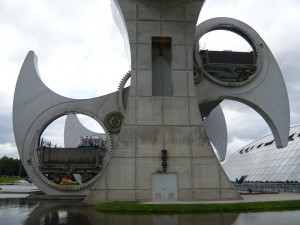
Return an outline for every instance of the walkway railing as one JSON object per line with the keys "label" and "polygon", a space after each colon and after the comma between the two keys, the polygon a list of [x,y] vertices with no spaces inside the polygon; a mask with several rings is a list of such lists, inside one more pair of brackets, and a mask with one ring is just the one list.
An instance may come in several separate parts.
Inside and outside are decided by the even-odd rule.
{"label": "walkway railing", "polygon": [[51,141],[48,140],[44,138],[42,138],[40,142],[40,147],[55,148],[57,148],[57,145],[56,144],[52,144]]}
{"label": "walkway railing", "polygon": [[243,184],[234,183],[235,188],[242,191],[264,192],[296,192],[300,193],[300,183],[241,183]]}

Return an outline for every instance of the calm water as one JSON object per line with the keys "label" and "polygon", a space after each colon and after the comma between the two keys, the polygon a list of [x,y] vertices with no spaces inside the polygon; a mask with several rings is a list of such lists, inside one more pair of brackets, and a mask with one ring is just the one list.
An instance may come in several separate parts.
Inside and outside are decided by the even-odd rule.
{"label": "calm water", "polygon": [[255,225],[300,225],[300,211],[267,212],[261,213],[240,213],[242,214],[232,213],[202,214],[176,215],[130,215],[104,214],[96,211],[91,207],[87,206],[83,206],[79,203],[47,202],[39,202],[27,200],[18,195],[9,196],[0,193],[0,225],[15,225],[19,224],[30,225],[52,225],[56,224],[73,225],[131,225]]}

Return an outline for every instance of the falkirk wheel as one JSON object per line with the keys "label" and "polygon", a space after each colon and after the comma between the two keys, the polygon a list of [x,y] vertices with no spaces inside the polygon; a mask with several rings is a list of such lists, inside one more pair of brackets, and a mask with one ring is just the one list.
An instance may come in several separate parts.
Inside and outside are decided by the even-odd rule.
{"label": "falkirk wheel", "polygon": [[[124,76],[117,91],[107,95],[85,100],[77,100],[58,95],[45,86],[39,76],[37,66],[37,57],[33,51],[29,52],[20,71],[14,95],[13,112],[13,121],[16,144],[23,164],[31,180],[40,190],[49,195],[86,195],[85,202],[92,203],[103,201],[190,201],[236,199],[241,198],[222,168],[210,143],[216,147],[219,159],[225,159],[227,140],[226,124],[220,104],[225,98],[246,104],[262,116],[271,129],[278,148],[286,146],[288,142],[289,126],[289,104],[285,84],[279,67],[267,45],[256,31],[243,22],[230,18],[212,18],[196,26],[197,20],[204,1],[200,0],[147,0],[112,0],[113,15],[123,37],[126,50],[131,60],[131,70]],[[74,118],[65,126],[65,143],[73,143],[82,135],[81,144],[58,149],[45,141],[41,135],[51,122],[63,115],[82,114],[94,119],[105,129],[105,134],[100,135],[91,133]],[[235,33],[247,41],[252,48],[252,52],[211,51],[199,49],[199,39],[209,31],[224,30]],[[125,88],[125,84],[131,77],[130,86]],[[74,132],[74,127],[81,128],[79,133]]]}

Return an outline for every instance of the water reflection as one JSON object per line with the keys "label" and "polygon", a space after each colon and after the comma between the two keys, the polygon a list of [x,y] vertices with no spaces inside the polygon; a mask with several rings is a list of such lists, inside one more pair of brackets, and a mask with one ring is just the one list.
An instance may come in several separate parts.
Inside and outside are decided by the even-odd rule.
{"label": "water reflection", "polygon": [[42,225],[54,225],[58,224],[73,225],[82,224],[89,225],[94,224],[90,222],[91,218],[99,213],[92,208],[87,206],[84,206],[80,203],[67,203],[44,202],[39,204],[39,206],[32,211],[27,219],[24,224],[25,225],[39,224]]}
{"label": "water reflection", "polygon": [[23,199],[19,199],[15,198],[6,199],[2,198],[4,199],[0,199],[0,224],[10,225],[23,224],[28,216],[38,205],[37,203],[28,202]]}
{"label": "water reflection", "polygon": [[300,223],[300,211],[296,210],[298,211],[293,211],[273,212],[252,213],[244,213],[240,214],[234,225],[251,225],[255,224],[272,225],[299,225]]}
{"label": "water reflection", "polygon": [[26,225],[52,225],[56,224],[77,225],[85,224],[86,225],[135,225],[252,225],[256,224],[273,225],[295,225],[300,224],[300,211],[269,212],[257,213],[243,213],[239,214],[233,213],[196,214],[162,215],[129,215],[105,214],[98,212],[91,206],[85,206],[78,202],[69,203],[55,202],[31,202],[25,199],[17,199],[0,199],[0,224],[11,225],[19,224]]}
{"label": "water reflection", "polygon": [[43,225],[66,224],[75,225],[79,224],[92,225],[100,224],[119,225],[181,225],[199,225],[199,223],[202,225],[232,225],[239,214],[207,214],[175,215],[127,215],[105,214],[95,211],[93,207],[85,206],[78,204],[45,203],[41,203],[38,207],[33,210],[24,224],[26,225],[39,224]]}

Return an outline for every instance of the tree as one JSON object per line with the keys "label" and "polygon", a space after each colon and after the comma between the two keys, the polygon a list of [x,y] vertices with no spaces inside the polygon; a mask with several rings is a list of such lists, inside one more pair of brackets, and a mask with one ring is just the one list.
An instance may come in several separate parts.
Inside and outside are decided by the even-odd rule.
{"label": "tree", "polygon": [[7,157],[6,155],[0,158],[0,176],[16,176],[27,177],[27,174],[22,165],[22,163],[20,159],[16,159],[9,157]]}

